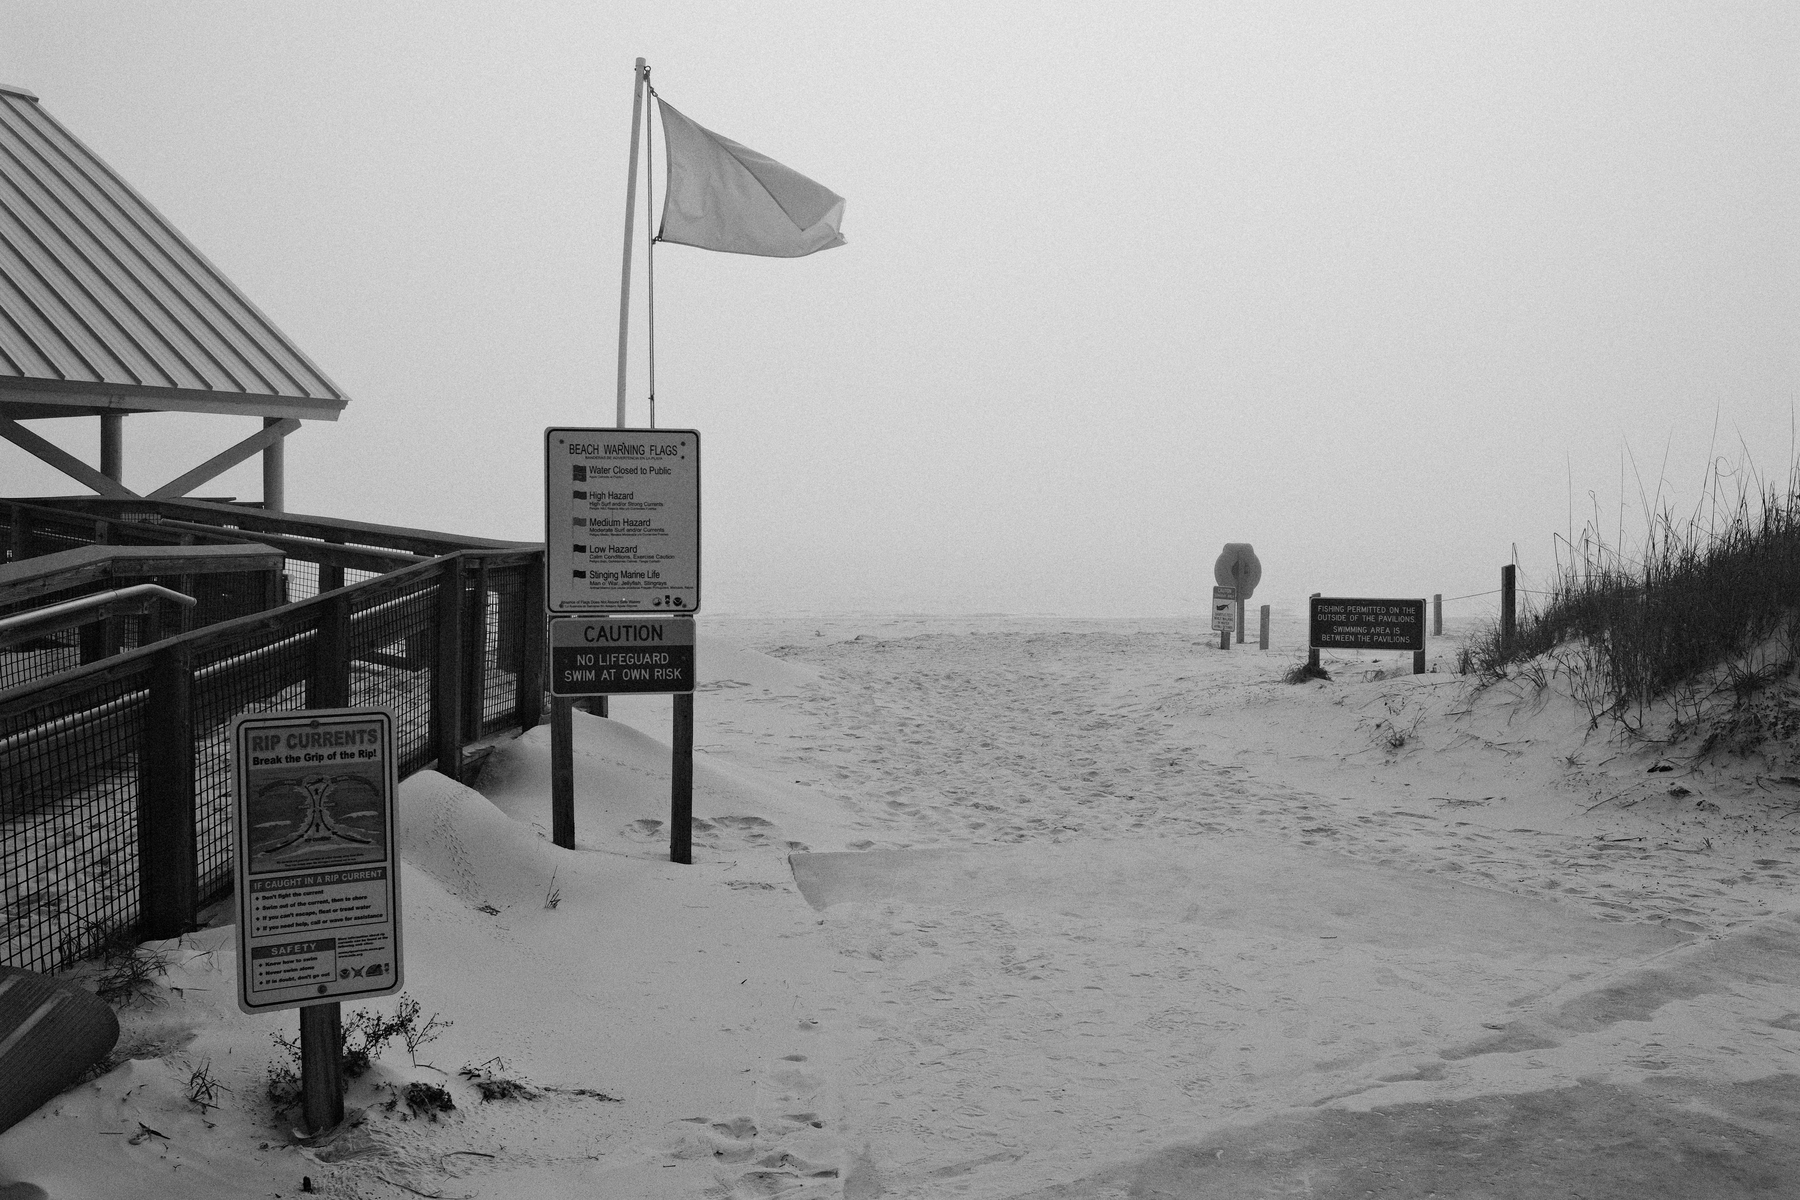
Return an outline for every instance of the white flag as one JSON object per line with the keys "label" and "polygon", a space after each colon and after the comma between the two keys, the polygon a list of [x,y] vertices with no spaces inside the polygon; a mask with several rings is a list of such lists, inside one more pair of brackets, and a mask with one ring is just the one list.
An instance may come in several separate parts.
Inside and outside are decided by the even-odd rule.
{"label": "white flag", "polygon": [[659,240],[713,250],[762,256],[798,257],[845,244],[840,229],[845,203],[842,197],[782,164],[688,120],[658,97],[668,156],[668,181]]}

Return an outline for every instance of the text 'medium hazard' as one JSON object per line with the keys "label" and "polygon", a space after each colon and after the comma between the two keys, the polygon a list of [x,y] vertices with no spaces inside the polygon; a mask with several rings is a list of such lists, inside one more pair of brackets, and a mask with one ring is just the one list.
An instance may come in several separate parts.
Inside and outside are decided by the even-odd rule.
{"label": "text 'medium hazard'", "polygon": [[402,987],[399,862],[395,833],[397,770],[393,716],[384,709],[337,709],[241,715],[232,726],[239,971],[238,1004],[247,1013],[392,994]]}

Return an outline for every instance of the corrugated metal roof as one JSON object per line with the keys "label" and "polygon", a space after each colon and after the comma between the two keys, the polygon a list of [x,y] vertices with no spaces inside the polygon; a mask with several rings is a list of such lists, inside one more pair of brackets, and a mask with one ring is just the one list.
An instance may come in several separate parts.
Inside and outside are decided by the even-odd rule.
{"label": "corrugated metal roof", "polygon": [[29,91],[0,84],[0,408],[15,417],[116,409],[172,409],[334,419],[347,401],[335,384],[130,186],[48,114]]}

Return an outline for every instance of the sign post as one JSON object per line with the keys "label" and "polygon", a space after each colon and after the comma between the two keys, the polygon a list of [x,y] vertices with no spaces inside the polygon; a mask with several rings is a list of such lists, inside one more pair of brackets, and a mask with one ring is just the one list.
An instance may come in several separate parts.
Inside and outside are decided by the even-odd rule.
{"label": "sign post", "polygon": [[239,1008],[248,1013],[300,1007],[303,1113],[308,1134],[317,1135],[338,1126],[344,1117],[339,1038],[342,1000],[392,995],[402,987],[399,856],[394,832],[397,773],[393,716],[385,709],[324,709],[240,715],[232,725]]}
{"label": "sign post", "polygon": [[1424,673],[1426,603],[1425,599],[1380,599],[1324,597],[1316,594],[1309,599],[1309,643],[1315,657],[1323,648],[1387,651],[1413,651],[1414,674]]}
{"label": "sign post", "polygon": [[546,607],[550,622],[552,718],[552,826],[555,845],[574,848],[573,773],[571,706],[575,697],[672,692],[671,860],[691,864],[693,691],[695,682],[695,633],[691,616],[700,608],[700,437],[695,429],[553,428],[546,429]]}

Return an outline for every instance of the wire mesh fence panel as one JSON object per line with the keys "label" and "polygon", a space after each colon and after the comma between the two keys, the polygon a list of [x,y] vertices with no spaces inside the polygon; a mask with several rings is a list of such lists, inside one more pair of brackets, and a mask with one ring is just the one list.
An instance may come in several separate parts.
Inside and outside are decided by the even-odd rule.
{"label": "wire mesh fence panel", "polygon": [[203,642],[196,652],[192,700],[194,745],[196,850],[199,900],[203,904],[230,891],[233,884],[231,828],[232,796],[230,728],[233,718],[244,712],[303,710],[307,705],[307,679],[312,663],[313,630],[308,616],[298,613],[284,630],[255,629],[236,636]]}
{"label": "wire mesh fence panel", "polygon": [[81,663],[78,639],[72,630],[0,650],[0,692],[73,669]]}
{"label": "wire mesh fence panel", "polygon": [[403,590],[360,595],[353,601],[349,645],[350,668],[349,691],[351,707],[385,707],[393,713],[400,775],[405,776],[435,761],[435,751],[431,743],[431,714],[438,631],[435,615],[438,588],[434,578],[416,578]]}
{"label": "wire mesh fence panel", "polygon": [[74,962],[110,938],[134,927],[138,916],[138,840],[139,760],[147,707],[142,673],[122,679],[103,679],[75,695],[44,703],[22,703],[0,713],[0,964],[49,972]]}
{"label": "wire mesh fence panel", "polygon": [[518,721],[518,673],[521,667],[527,625],[524,604],[526,593],[524,567],[491,568],[487,575],[487,600],[483,617],[485,623],[483,689],[480,701],[482,717],[481,730],[484,736]]}

